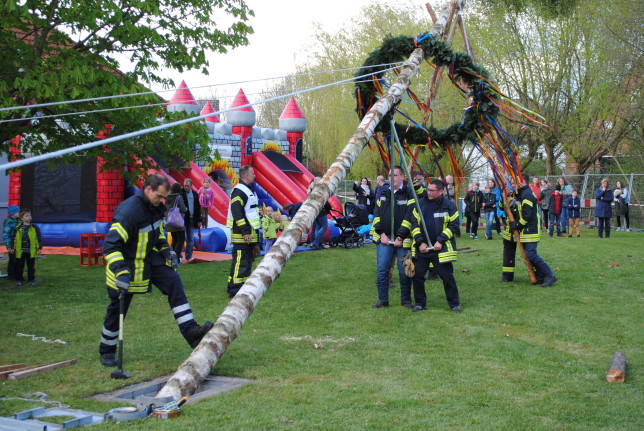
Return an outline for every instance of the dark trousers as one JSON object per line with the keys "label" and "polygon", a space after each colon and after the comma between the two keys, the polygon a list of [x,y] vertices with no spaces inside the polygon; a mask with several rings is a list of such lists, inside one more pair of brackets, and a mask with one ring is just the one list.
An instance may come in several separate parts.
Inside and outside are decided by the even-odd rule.
{"label": "dark trousers", "polygon": [[549,209],[542,209],[543,215],[544,227],[547,228],[548,228],[549,213]]}
{"label": "dark trousers", "polygon": [[448,304],[452,308],[460,305],[459,295],[453,271],[453,265],[451,262],[445,263],[439,263],[437,252],[431,251],[425,254],[417,253],[421,256],[414,257],[415,270],[415,274],[412,280],[413,286],[414,299],[416,304],[425,307],[427,302],[427,298],[424,284],[425,282],[425,274],[429,267],[430,263],[432,263],[436,272],[443,282],[444,289]]}
{"label": "dark trousers", "polygon": [[236,295],[239,290],[248,278],[252,270],[254,243],[233,243],[232,260],[231,267],[228,279],[228,285],[227,290],[230,297]]}
{"label": "dark trousers", "polygon": [[466,225],[466,231],[472,233],[473,235],[477,235],[479,222],[480,213],[478,214],[474,213],[470,213],[466,215],[467,220]]}
{"label": "dark trousers", "polygon": [[[533,266],[537,280],[541,281],[554,274],[548,264],[538,255],[537,250],[538,242],[524,242],[523,244],[526,254],[527,259]],[[512,241],[504,240],[504,253],[503,257],[504,261],[504,269],[503,278],[511,281],[513,280],[514,272],[515,258],[517,243]],[[509,269],[512,268],[511,275]],[[508,272],[505,271],[507,266]]]}
{"label": "dark trousers", "polygon": [[[192,327],[197,326],[180,277],[177,272],[166,266],[153,266],[150,281],[154,285],[160,290],[162,294],[166,295],[170,306],[181,333],[185,338]],[[117,347],[119,323],[119,290],[107,287],[107,292],[110,302],[108,305],[103,325],[99,350],[101,354],[106,353],[115,352]],[[124,299],[124,313],[126,315],[134,295],[127,293]],[[147,332],[150,328],[142,328]]]}
{"label": "dark trousers", "polygon": [[171,232],[170,232],[172,240],[172,247],[174,251],[178,257],[181,257],[181,254],[183,247],[185,239],[185,231],[181,230],[183,231]]}
{"label": "dark trousers", "polygon": [[513,281],[514,277],[515,263],[516,246],[516,242],[505,239],[503,241],[504,250],[503,248],[503,264],[502,273],[503,271],[502,279],[508,281]]}
{"label": "dark trousers", "polygon": [[601,239],[603,236],[604,231],[605,233],[606,238],[610,238],[611,222],[610,224],[611,220],[610,217],[598,217],[598,235]]}
{"label": "dark trousers", "polygon": [[9,259],[8,257],[7,274],[8,279],[15,279],[16,277],[16,258],[14,253],[8,253]]}
{"label": "dark trousers", "polygon": [[35,280],[35,256],[31,257],[29,252],[23,252],[22,257],[20,258],[16,258],[15,267],[15,277],[16,281],[24,281],[23,275],[25,263],[26,263],[28,280],[30,282]]}

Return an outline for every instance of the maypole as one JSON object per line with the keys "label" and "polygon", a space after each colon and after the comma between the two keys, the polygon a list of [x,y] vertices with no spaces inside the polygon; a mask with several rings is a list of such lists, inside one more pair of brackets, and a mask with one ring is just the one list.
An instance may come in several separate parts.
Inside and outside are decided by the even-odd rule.
{"label": "maypole", "polygon": [[417,47],[403,65],[400,74],[387,93],[376,102],[364,117],[346,146],[322,178],[315,180],[313,188],[289,225],[219,317],[214,326],[159,392],[156,397],[171,397],[175,400],[194,393],[226,350],[229,345],[237,336],[243,324],[255,308],[261,298],[281,272],[304,233],[308,231],[314,220],[350,170],[359,155],[373,135],[376,127],[386,115],[401,99],[412,79],[417,73],[423,60],[423,50]]}

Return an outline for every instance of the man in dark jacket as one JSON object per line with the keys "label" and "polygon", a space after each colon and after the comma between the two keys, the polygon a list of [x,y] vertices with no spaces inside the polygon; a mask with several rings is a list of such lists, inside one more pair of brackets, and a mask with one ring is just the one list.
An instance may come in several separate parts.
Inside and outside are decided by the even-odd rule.
{"label": "man in dark jacket", "polygon": [[466,231],[470,232],[472,239],[477,240],[478,238],[477,234],[481,209],[483,201],[483,194],[479,189],[479,182],[472,183],[472,189],[467,192],[464,199],[466,206],[466,218],[467,220]]}
{"label": "man in dark jacket", "polygon": [[194,248],[194,229],[199,227],[200,219],[199,202],[198,193],[192,189],[192,179],[186,178],[183,184],[182,197],[187,210],[185,214],[185,231],[186,241],[185,258],[187,262],[191,261]]}
{"label": "man in dark jacket", "polygon": [[412,311],[416,312],[426,310],[425,274],[431,263],[442,281],[448,304],[453,312],[461,312],[459,295],[454,275],[452,262],[457,259],[455,236],[458,229],[458,212],[454,203],[443,194],[444,184],[441,180],[432,180],[427,187],[427,197],[420,200],[421,215],[414,207],[412,211],[412,231],[414,246],[414,256],[415,274],[413,278],[414,297],[416,303]]}
{"label": "man in dark jacket", "polygon": [[160,174],[154,174],[147,178],[143,189],[120,204],[115,211],[112,224],[104,242],[103,252],[107,262],[106,269],[106,280],[109,302],[103,325],[99,349],[101,365],[109,367],[118,365],[115,356],[119,326],[119,296],[123,293],[126,314],[134,294],[148,293],[152,283],[166,296],[181,333],[192,348],[196,348],[202,338],[213,326],[212,321],[199,326],[195,320],[180,277],[174,269],[178,264],[178,258],[167,242],[163,223],[165,206],[161,204],[168,194],[170,187],[167,178]]}
{"label": "man in dark jacket", "polygon": [[[404,266],[400,259],[404,257],[407,251],[411,246],[411,239],[407,237],[411,227],[408,217],[408,212],[414,204],[413,188],[404,184],[404,174],[402,168],[395,165],[393,181],[393,198],[391,188],[383,189],[376,203],[372,230],[376,244],[377,262],[377,279],[378,301],[374,304],[373,308],[389,307],[389,272],[394,254],[398,259],[398,266],[401,294],[401,305],[411,309],[411,279],[405,275]],[[392,205],[393,207],[393,221],[392,218]]]}
{"label": "man in dark jacket", "polygon": [[553,285],[558,280],[546,262],[537,254],[537,248],[540,237],[541,224],[537,206],[537,200],[532,191],[528,186],[529,180],[529,176],[525,174],[517,191],[517,220],[513,221],[509,223],[503,236],[504,240],[504,251],[503,274],[502,282],[513,281],[516,244],[513,233],[515,231],[520,232],[520,241],[523,243],[527,259],[530,261],[534,268],[537,281],[543,287],[548,287]]}

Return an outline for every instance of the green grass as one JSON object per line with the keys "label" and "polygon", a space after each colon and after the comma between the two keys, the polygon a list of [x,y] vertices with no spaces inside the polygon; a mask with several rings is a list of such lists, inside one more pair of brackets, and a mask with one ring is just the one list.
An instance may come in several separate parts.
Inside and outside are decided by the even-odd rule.
{"label": "green grass", "polygon": [[[517,267],[516,283],[500,284],[502,244],[498,236],[493,241],[461,239],[458,247],[482,248],[480,252],[461,254],[455,267],[463,311],[460,315],[449,311],[440,282],[427,282],[428,311],[415,314],[398,305],[398,289],[391,291],[392,308],[375,310],[375,247],[297,253],[265,296],[215,368],[214,374],[250,378],[255,381],[235,390],[184,407],[180,418],[92,426],[92,430],[211,430],[639,430],[643,429],[644,326],[643,311],[644,235],[616,232],[610,240],[596,240],[594,231],[584,230],[582,239],[543,239],[538,250],[560,278],[553,288],[531,287],[522,266]],[[158,291],[134,299],[125,328],[125,369],[134,376],[127,382],[109,379],[109,371],[98,363],[98,341],[107,300],[103,284],[103,268],[79,268],[77,257],[47,256],[36,264],[40,285],[18,287],[0,280],[0,364],[22,362],[33,365],[77,358],[78,364],[18,381],[0,381],[0,397],[8,398],[44,391],[49,398],[77,408],[101,413],[119,405],[92,400],[89,396],[173,372],[191,351],[179,334],[166,301]],[[215,319],[228,303],[225,286],[229,262],[183,266],[180,270],[197,320]],[[611,355],[623,350],[629,363],[625,384],[608,384],[605,379]],[[0,416],[8,416],[40,404],[11,400],[0,401]],[[67,341],[66,345],[50,344],[14,336],[18,332]]]}

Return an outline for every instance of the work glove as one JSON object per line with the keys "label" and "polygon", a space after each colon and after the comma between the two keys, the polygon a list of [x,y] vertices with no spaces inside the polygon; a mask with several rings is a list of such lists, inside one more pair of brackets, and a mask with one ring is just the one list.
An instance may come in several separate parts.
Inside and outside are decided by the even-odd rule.
{"label": "work glove", "polygon": [[509,227],[511,232],[519,231],[520,230],[520,226],[518,222],[514,221],[510,221],[509,223]]}
{"label": "work glove", "polygon": [[116,286],[119,290],[128,291],[130,284],[131,277],[129,272],[125,272],[116,277]]}
{"label": "work glove", "polygon": [[166,259],[168,266],[171,266],[173,270],[177,270],[179,266],[179,259],[177,255],[172,249],[168,248],[162,250],[161,255]]}
{"label": "work glove", "polygon": [[410,278],[413,278],[415,274],[415,266],[412,259],[411,252],[412,251],[408,250],[407,251],[405,255],[402,259],[402,263],[404,264],[404,271],[406,276]]}

